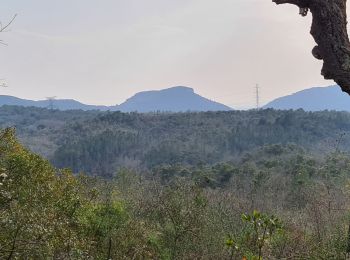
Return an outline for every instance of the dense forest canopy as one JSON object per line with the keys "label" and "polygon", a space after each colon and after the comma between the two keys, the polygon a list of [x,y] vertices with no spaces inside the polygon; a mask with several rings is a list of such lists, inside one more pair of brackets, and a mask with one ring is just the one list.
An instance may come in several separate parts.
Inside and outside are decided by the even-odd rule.
{"label": "dense forest canopy", "polygon": [[281,111],[269,109],[264,110],[191,113],[152,113],[146,114],[111,112],[84,111],[63,111],[33,108],[27,108],[4,106],[0,111],[0,127],[15,127],[20,140],[28,147],[49,159],[55,166],[71,168],[75,172],[84,172],[90,174],[102,176],[112,176],[122,167],[146,170],[162,165],[172,165],[181,164],[191,166],[196,166],[202,164],[212,165],[219,162],[233,161],[264,146],[278,144],[284,146],[293,145],[319,156],[335,150],[349,151],[350,143],[350,114],[346,112],[306,112],[302,110],[292,111]]}
{"label": "dense forest canopy", "polygon": [[158,166],[149,171],[119,170],[115,178],[108,181],[83,175],[73,175],[71,171],[54,168],[49,162],[24,148],[16,139],[13,128],[0,131],[0,259],[7,259],[130,259],[278,259],[345,259],[348,251],[348,217],[350,169],[349,155],[338,151],[321,158],[313,156],[294,146],[271,145],[249,154],[234,162],[192,166],[178,164]]}

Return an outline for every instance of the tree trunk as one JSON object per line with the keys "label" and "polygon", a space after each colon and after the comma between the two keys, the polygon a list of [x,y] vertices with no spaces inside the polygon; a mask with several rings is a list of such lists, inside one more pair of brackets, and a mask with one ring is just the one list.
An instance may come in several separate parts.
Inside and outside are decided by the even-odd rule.
{"label": "tree trunk", "polygon": [[323,67],[321,73],[325,79],[333,79],[341,88],[345,92],[350,93],[350,46],[347,29],[346,0],[272,0],[277,4],[294,4],[300,8],[300,14],[305,15],[308,9],[312,13],[313,19],[311,29],[311,33],[317,45],[313,48],[312,53],[315,58],[323,60]]}
{"label": "tree trunk", "polygon": [[107,259],[108,260],[112,259],[111,258],[111,254],[112,244],[112,239],[110,236],[109,241],[108,250]]}

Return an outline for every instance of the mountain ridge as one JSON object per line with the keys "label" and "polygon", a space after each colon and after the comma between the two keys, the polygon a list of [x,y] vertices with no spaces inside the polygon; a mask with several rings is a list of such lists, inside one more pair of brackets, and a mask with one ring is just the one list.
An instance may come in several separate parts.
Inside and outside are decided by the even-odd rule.
{"label": "mountain ridge", "polygon": [[262,108],[269,108],[285,110],[291,109],[295,110],[298,109],[303,109],[306,111],[320,111],[325,110],[346,111],[350,112],[350,99],[349,95],[341,91],[340,87],[336,85],[325,87],[315,87],[302,90],[289,95],[283,96],[273,100],[264,106]]}
{"label": "mountain ridge", "polygon": [[118,106],[121,111],[134,111],[136,107],[138,112],[147,112],[158,111],[173,112],[196,111],[222,111],[233,110],[229,107],[214,101],[212,101],[199,95],[195,93],[193,88],[182,86],[178,86],[160,90],[145,91],[137,93]]}
{"label": "mountain ridge", "polygon": [[73,99],[56,99],[51,101],[47,100],[40,100],[36,101],[32,100],[24,99],[6,95],[0,95],[0,107],[4,105],[14,105],[27,107],[31,106],[45,108],[52,108],[60,110],[93,110],[108,111],[135,112],[139,112],[143,113],[160,111],[165,112],[205,111],[225,111],[232,110],[232,108],[217,102],[211,100],[196,94],[193,88],[182,86],[178,86],[160,90],[141,91],[135,94],[119,105],[111,106],[100,106],[84,104]]}

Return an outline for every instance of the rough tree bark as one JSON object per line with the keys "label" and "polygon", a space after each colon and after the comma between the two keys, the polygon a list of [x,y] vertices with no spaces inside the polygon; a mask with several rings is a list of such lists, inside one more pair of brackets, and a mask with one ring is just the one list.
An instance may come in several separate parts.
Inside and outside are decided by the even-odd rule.
{"label": "rough tree bark", "polygon": [[333,79],[341,88],[345,92],[350,93],[350,45],[347,28],[346,0],[271,0],[277,4],[292,4],[298,6],[300,9],[300,14],[304,16],[306,15],[308,10],[312,13],[313,19],[310,33],[313,37],[317,45],[313,48],[312,53],[314,57],[323,61],[323,65],[321,73],[325,79]]}

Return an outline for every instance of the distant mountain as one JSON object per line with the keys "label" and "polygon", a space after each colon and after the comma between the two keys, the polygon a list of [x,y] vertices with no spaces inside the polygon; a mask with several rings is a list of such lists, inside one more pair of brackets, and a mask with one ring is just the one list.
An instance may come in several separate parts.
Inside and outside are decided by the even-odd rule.
{"label": "distant mountain", "polygon": [[52,106],[54,109],[65,110],[95,110],[108,111],[106,110],[114,111],[131,112],[135,111],[140,112],[150,112],[161,111],[165,112],[206,111],[223,111],[232,110],[231,108],[219,103],[210,100],[200,96],[201,95],[196,94],[192,88],[184,87],[175,87],[157,91],[148,91],[137,93],[119,106],[101,106],[87,105],[71,99],[56,99],[51,101],[45,100],[35,101],[22,99],[15,97],[3,95],[0,95],[0,107],[4,105],[14,105],[28,107],[32,106],[35,107],[48,108]]}
{"label": "distant mountain", "polygon": [[290,95],[278,98],[265,105],[264,108],[285,109],[299,109],[301,108],[307,111],[336,110],[337,111],[350,111],[350,97],[347,93],[342,92],[339,86],[331,86],[327,87],[316,87],[300,91]]}
{"label": "distant mountain", "polygon": [[188,87],[179,86],[157,91],[147,91],[138,93],[128,99],[118,107],[122,111],[128,112],[131,111],[143,112],[162,111],[176,112],[187,111],[225,111],[232,110],[232,108],[216,102],[205,98],[195,93],[193,89]]}
{"label": "distant mountain", "polygon": [[57,99],[51,101],[47,100],[41,100],[37,101],[22,99],[16,97],[3,95],[0,95],[0,106],[7,105],[12,105],[28,107],[33,107],[48,108],[52,106],[53,109],[66,110],[86,110],[84,111],[91,110],[99,110],[103,111],[112,110],[116,110],[115,107],[101,106],[88,105],[84,104],[72,99]]}

